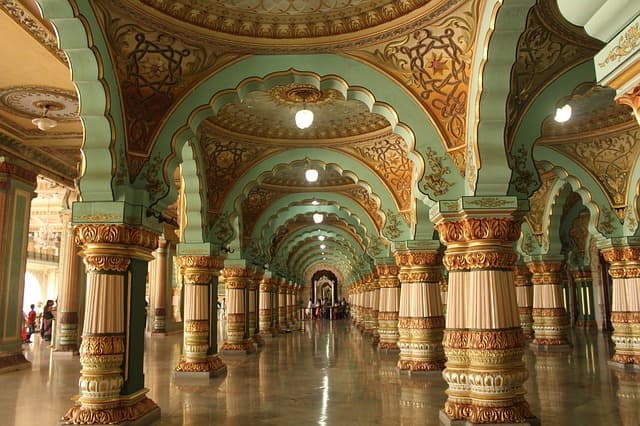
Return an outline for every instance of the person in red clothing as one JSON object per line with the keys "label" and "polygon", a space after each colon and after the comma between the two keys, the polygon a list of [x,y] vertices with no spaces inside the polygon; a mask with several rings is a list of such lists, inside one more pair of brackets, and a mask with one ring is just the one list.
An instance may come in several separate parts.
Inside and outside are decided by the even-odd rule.
{"label": "person in red clothing", "polygon": [[28,312],[27,317],[27,333],[25,341],[31,343],[31,336],[34,332],[35,330],[36,318],[35,305],[31,303],[30,308],[32,309]]}

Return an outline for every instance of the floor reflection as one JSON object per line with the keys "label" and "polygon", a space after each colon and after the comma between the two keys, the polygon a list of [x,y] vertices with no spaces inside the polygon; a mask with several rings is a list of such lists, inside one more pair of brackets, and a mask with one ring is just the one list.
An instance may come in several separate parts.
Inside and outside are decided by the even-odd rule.
{"label": "floor reflection", "polygon": [[[305,324],[304,330],[265,338],[265,347],[255,355],[224,358],[228,368],[227,375],[197,382],[173,379],[172,372],[181,355],[182,335],[146,338],[145,377],[150,397],[161,407],[162,415],[159,425],[313,425],[439,425],[438,412],[444,404],[446,385],[439,372],[420,375],[399,375],[396,369],[397,354],[378,353],[370,341],[346,321],[311,320]],[[607,364],[612,349],[610,339],[600,333],[582,333],[571,336],[573,348],[565,352],[525,352],[525,363],[530,375],[525,387],[532,410],[544,425],[580,424],[637,426],[640,415],[640,374],[613,369]],[[25,346],[26,356],[33,362],[32,369],[0,375],[0,386],[12,392],[0,392],[0,411],[7,414],[2,418],[2,425],[20,425],[37,420],[42,424],[54,424],[71,405],[70,397],[76,393],[80,367],[78,357],[50,357],[49,345],[36,338],[36,342]],[[219,334],[224,337],[224,323],[219,323]]]}

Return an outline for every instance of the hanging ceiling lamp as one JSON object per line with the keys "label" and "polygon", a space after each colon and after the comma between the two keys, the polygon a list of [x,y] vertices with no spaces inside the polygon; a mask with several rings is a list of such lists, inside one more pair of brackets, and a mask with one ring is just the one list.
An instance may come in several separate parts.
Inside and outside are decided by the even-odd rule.
{"label": "hanging ceiling lamp", "polygon": [[319,241],[323,241],[325,240],[325,236],[323,235],[319,235],[318,238]]}
{"label": "hanging ceiling lamp", "polygon": [[52,105],[48,103],[44,102],[38,102],[34,105],[43,111],[43,116],[32,119],[32,124],[42,131],[45,131],[53,128],[57,126],[57,121],[46,116],[51,108],[52,110]]}
{"label": "hanging ceiling lamp", "polygon": [[[319,172],[315,169],[314,168],[310,168],[305,171],[305,178],[309,183],[313,183],[317,181],[319,176]],[[314,199],[314,202],[312,202],[313,205],[317,205],[317,201],[316,203]]]}
{"label": "hanging ceiling lamp", "polygon": [[568,121],[571,117],[572,113],[572,108],[569,104],[565,104],[565,105],[561,107],[556,109],[556,114],[555,112],[554,120],[559,123],[563,123]]}
{"label": "hanging ceiling lamp", "polygon": [[314,120],[314,113],[308,108],[308,104],[315,102],[321,97],[322,93],[316,88],[310,85],[301,85],[289,89],[286,94],[287,98],[293,102],[298,103],[302,102],[302,109],[299,109],[295,114],[295,125],[300,129],[305,129],[310,127]]}
{"label": "hanging ceiling lamp", "polygon": [[314,223],[318,224],[323,222],[323,215],[320,213],[317,213],[313,214],[313,219]]}

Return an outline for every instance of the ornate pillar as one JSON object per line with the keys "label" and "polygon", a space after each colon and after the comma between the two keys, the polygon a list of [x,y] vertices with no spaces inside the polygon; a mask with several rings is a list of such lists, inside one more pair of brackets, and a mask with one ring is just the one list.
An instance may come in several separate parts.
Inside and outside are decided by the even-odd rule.
{"label": "ornate pillar", "polygon": [[[378,345],[378,349],[385,350],[399,351],[398,342],[399,338],[398,323],[400,299],[400,282],[398,279],[399,268],[393,263],[376,265],[376,271],[379,277],[380,293],[380,298],[379,313],[378,317],[380,341]],[[393,262],[393,259],[389,259],[388,262]]]}
{"label": "ornate pillar", "polygon": [[272,278],[271,296],[272,304],[271,323],[274,331],[274,335],[280,331],[279,318],[279,288],[280,284],[278,278]]}
{"label": "ornate pillar", "polygon": [[582,329],[597,329],[597,325],[595,319],[594,303],[593,284],[592,273],[590,269],[585,269],[577,271],[571,271],[576,288],[578,312],[576,327]]}
{"label": "ornate pillar", "polygon": [[55,351],[59,353],[78,354],[78,306],[79,302],[78,293],[78,280],[80,272],[80,259],[78,253],[78,248],[74,240],[73,226],[70,221],[71,217],[71,211],[65,214],[63,221],[66,224],[63,236],[64,241],[63,246],[63,252],[61,257],[62,277],[58,300],[56,324],[57,328],[56,333]]}
{"label": "ornate pillar", "polygon": [[[160,410],[154,402],[147,398],[142,367],[144,351],[144,303],[147,262],[152,259],[151,253],[157,247],[158,235],[145,229],[122,224],[82,224],[75,227],[76,242],[82,249],[80,253],[86,266],[87,274],[86,308],[84,320],[82,342],[80,348],[81,376],[79,380],[79,394],[74,405],[61,420],[66,424],[119,424],[136,421],[149,422],[160,417]],[[74,220],[79,217],[85,220],[84,206],[74,207]]]}
{"label": "ornate pillar", "polygon": [[514,284],[513,268],[518,258],[513,245],[520,235],[521,216],[516,197],[464,197],[457,202],[442,201],[431,209],[431,216],[442,242],[447,247],[443,261],[449,272],[447,315],[443,344],[447,361],[443,376],[449,386],[446,392],[448,397],[440,418],[447,421],[466,421],[471,424],[492,423],[527,423],[533,416],[525,399],[522,385],[528,374],[523,362],[525,339],[520,325]]}
{"label": "ornate pillar", "polygon": [[615,345],[615,353],[610,361],[616,366],[640,369],[640,246],[623,243],[619,245],[602,249],[603,258],[609,263],[609,273],[612,278],[612,308],[611,321],[614,329],[612,339]]}
{"label": "ornate pillar", "polygon": [[167,281],[168,259],[167,254],[168,242],[162,237],[159,242],[159,246],[155,253],[156,254],[155,271],[155,279],[152,284],[153,296],[151,300],[152,304],[149,309],[153,314],[151,332],[154,334],[158,334],[162,335],[166,334],[166,301]]}
{"label": "ornate pillar", "polygon": [[380,293],[380,288],[378,278],[374,273],[371,276],[372,279],[370,283],[372,290],[371,289],[372,321],[372,343],[376,346],[380,343],[379,324],[379,315]]}
{"label": "ornate pillar", "polygon": [[187,255],[186,253],[193,252],[189,244],[180,244],[178,249],[179,253],[177,260],[183,278],[184,294],[183,354],[175,370],[177,375],[183,377],[204,377],[208,378],[226,372],[226,366],[217,353],[217,316],[216,312],[217,300],[217,279],[225,261],[222,257],[195,255]]}
{"label": "ornate pillar", "polygon": [[362,331],[364,328],[362,300],[363,296],[363,282],[359,280],[353,284],[354,292],[354,322],[357,328]]}
{"label": "ornate pillar", "polygon": [[258,332],[260,332],[258,320],[259,306],[260,301],[259,292],[260,283],[264,274],[264,270],[256,270],[250,279],[249,284],[249,337],[250,341],[260,347],[264,346],[264,341]]}
{"label": "ornate pillar", "polygon": [[400,354],[397,366],[400,371],[417,372],[436,371],[443,370],[445,363],[445,358],[442,343],[445,324],[445,320],[440,297],[440,287],[442,259],[439,249],[439,242],[435,241],[431,248],[409,248],[396,251],[394,255],[400,270],[398,277],[401,284],[399,322],[398,320]]}
{"label": "ornate pillar", "polygon": [[287,323],[291,329],[295,329],[296,322],[294,316],[294,298],[295,284],[291,281],[290,281],[287,288]]}
{"label": "ornate pillar", "polygon": [[21,347],[22,341],[21,332],[23,325],[23,317],[22,306],[27,255],[27,248],[31,200],[34,196],[34,190],[36,186],[36,174],[28,169],[15,164],[9,163],[7,157],[0,157],[0,372],[26,368],[30,368],[30,364],[23,355]]}
{"label": "ornate pillar", "polygon": [[373,329],[373,318],[372,316],[373,310],[372,289],[373,291],[372,282],[372,275],[368,275],[363,278],[362,286],[363,309],[363,333],[367,335],[372,335]]}
{"label": "ornate pillar", "polygon": [[278,290],[278,320],[280,329],[286,329],[290,326],[287,321],[287,297],[288,285],[284,279],[280,279]]}
{"label": "ornate pillar", "polygon": [[514,270],[514,281],[516,288],[516,293],[520,322],[525,338],[529,340],[533,339],[534,335],[533,330],[533,319],[532,315],[533,309],[533,286],[531,282],[531,273],[526,266],[516,266]]}
{"label": "ornate pillar", "polygon": [[259,313],[258,317],[259,327],[259,334],[263,336],[268,335],[275,336],[275,328],[273,327],[272,302],[272,289],[274,285],[274,280],[272,277],[271,272],[266,271],[259,285]]}
{"label": "ornate pillar", "polygon": [[248,322],[248,301],[247,288],[253,276],[253,271],[245,267],[237,266],[225,267],[223,272],[227,291],[227,339],[222,346],[221,350],[223,354],[249,354],[255,352],[255,346],[249,341]]}
{"label": "ornate pillar", "polygon": [[562,283],[563,265],[563,258],[546,256],[545,258],[528,260],[527,265],[532,274],[531,281],[533,285],[533,311],[532,309],[534,338],[531,344],[533,348],[546,349],[566,349],[570,346],[567,338],[568,320],[564,304]]}

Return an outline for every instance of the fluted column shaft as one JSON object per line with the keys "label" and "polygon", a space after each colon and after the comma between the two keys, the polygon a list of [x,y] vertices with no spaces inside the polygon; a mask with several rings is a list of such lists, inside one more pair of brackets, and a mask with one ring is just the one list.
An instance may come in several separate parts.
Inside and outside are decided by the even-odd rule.
{"label": "fluted column shaft", "polygon": [[520,322],[524,335],[526,339],[533,339],[534,335],[533,328],[533,319],[532,315],[533,309],[533,286],[531,282],[531,273],[526,266],[519,266],[514,269],[514,281],[516,288],[516,293]]}
{"label": "fluted column shaft", "polygon": [[278,317],[279,325],[281,329],[285,329],[289,327],[287,320],[287,298],[288,284],[281,281],[279,287],[278,292],[279,290],[278,297],[279,302],[278,309]]}
{"label": "fluted column shaft", "polygon": [[363,283],[363,333],[368,335],[372,335],[373,329],[373,307],[372,282],[371,284],[372,278],[368,276],[365,279]]}
{"label": "fluted column shaft", "polygon": [[274,280],[270,277],[265,276],[261,281],[259,285],[259,290],[260,294],[259,299],[259,310],[258,314],[259,330],[259,335],[275,335],[275,329],[273,328],[272,313],[273,308],[272,303],[272,288],[274,284]]}
{"label": "fluted column shaft", "polygon": [[253,271],[247,268],[237,267],[226,267],[223,271],[227,293],[227,338],[221,348],[222,353],[230,353],[247,354],[255,352],[255,348],[248,338],[248,322],[246,305],[247,289],[250,280],[252,279]]}
{"label": "fluted column shaft", "polygon": [[21,347],[22,341],[21,332],[23,325],[22,301],[24,294],[28,236],[31,200],[36,186],[36,173],[14,164],[7,162],[7,157],[1,156],[0,161],[0,371],[30,368],[30,364],[23,355]]}
{"label": "fluted column shaft", "polygon": [[259,321],[260,303],[261,303],[260,296],[260,285],[264,273],[263,269],[258,271],[255,271],[252,279],[249,283],[249,299],[250,315],[249,320],[250,340],[259,347],[264,346],[264,341],[260,335]]}
{"label": "fluted column shaft", "polygon": [[610,264],[609,273],[612,278],[612,311],[611,320],[614,330],[612,337],[615,347],[615,352],[611,361],[620,365],[631,365],[636,368],[640,368],[640,247],[634,246],[609,247],[602,251],[603,257]]}
{"label": "fluted column shaft", "polygon": [[372,279],[370,283],[371,289],[371,299],[372,311],[371,315],[372,319],[372,343],[377,346],[380,342],[379,325],[379,316],[380,294],[380,288],[378,278],[375,274],[372,274]]}
{"label": "fluted column shaft", "polygon": [[178,256],[178,264],[183,278],[184,296],[183,355],[174,370],[179,373],[204,373],[211,376],[224,372],[227,368],[217,353],[217,316],[215,312],[217,297],[217,278],[223,266],[223,257],[203,256]]}
{"label": "fluted column shaft", "polygon": [[55,348],[56,352],[64,352],[77,353],[79,348],[78,345],[78,281],[80,262],[79,251],[74,239],[73,226],[70,222],[70,211],[63,237],[64,238],[62,264],[62,280],[58,297],[58,302],[56,324],[57,327]]}
{"label": "fluted column shaft", "polygon": [[87,272],[86,308],[85,312],[82,343],[80,347],[81,376],[79,380],[79,394],[74,405],[63,418],[64,422],[72,424],[94,424],[121,423],[152,415],[159,416],[159,407],[147,397],[142,369],[144,329],[139,323],[144,321],[144,299],[147,263],[152,257],[151,252],[157,247],[158,235],[144,229],[120,224],[86,224],[75,227],[75,239],[80,248]]}
{"label": "fluted column shaft", "polygon": [[395,265],[387,264],[389,265],[377,265],[376,268],[377,275],[379,276],[380,294],[379,314],[378,316],[380,341],[377,348],[384,350],[399,350],[398,343],[399,338],[398,323],[400,299],[400,282],[398,279],[399,268]]}
{"label": "fluted column shaft", "polygon": [[526,263],[532,274],[531,279],[533,286],[533,308],[532,312],[534,337],[532,344],[539,346],[565,346],[569,344],[567,337],[568,321],[564,303],[562,284],[563,262],[541,259]]}
{"label": "fluted column shaft", "polygon": [[522,423],[533,417],[525,399],[522,384],[528,377],[523,361],[525,339],[519,322],[513,274],[513,268],[517,259],[514,244],[520,234],[520,215],[517,209],[517,203],[513,198],[499,199],[501,204],[513,207],[491,210],[495,217],[487,217],[487,209],[482,207],[486,203],[496,204],[495,198],[469,198],[453,203],[443,202],[431,211],[431,219],[435,223],[441,242],[447,246],[443,261],[449,273],[446,327],[443,344],[447,361],[443,376],[448,384],[447,399],[443,412],[450,420],[465,420],[471,424],[490,423]]}
{"label": "fluted column shaft", "polygon": [[292,328],[295,327],[295,321],[293,315],[294,305],[293,301],[294,287],[293,283],[289,283],[287,287],[286,299],[287,301],[287,308],[286,312],[287,318],[287,323],[291,329]]}
{"label": "fluted column shaft", "polygon": [[167,299],[166,295],[167,291],[167,254],[168,242],[161,238],[158,248],[155,253],[156,254],[155,265],[155,279],[152,285],[153,293],[151,311],[153,314],[151,332],[157,334],[166,334],[166,318],[167,314],[166,305]]}
{"label": "fluted column shaft", "polygon": [[438,250],[412,250],[395,252],[396,263],[401,267],[398,277],[401,283],[401,294],[398,327],[400,336],[398,344],[400,351],[399,360],[397,366],[401,371],[429,371],[440,370],[444,369],[445,357],[442,342],[445,324],[445,320],[440,297],[440,286],[442,258]]}

